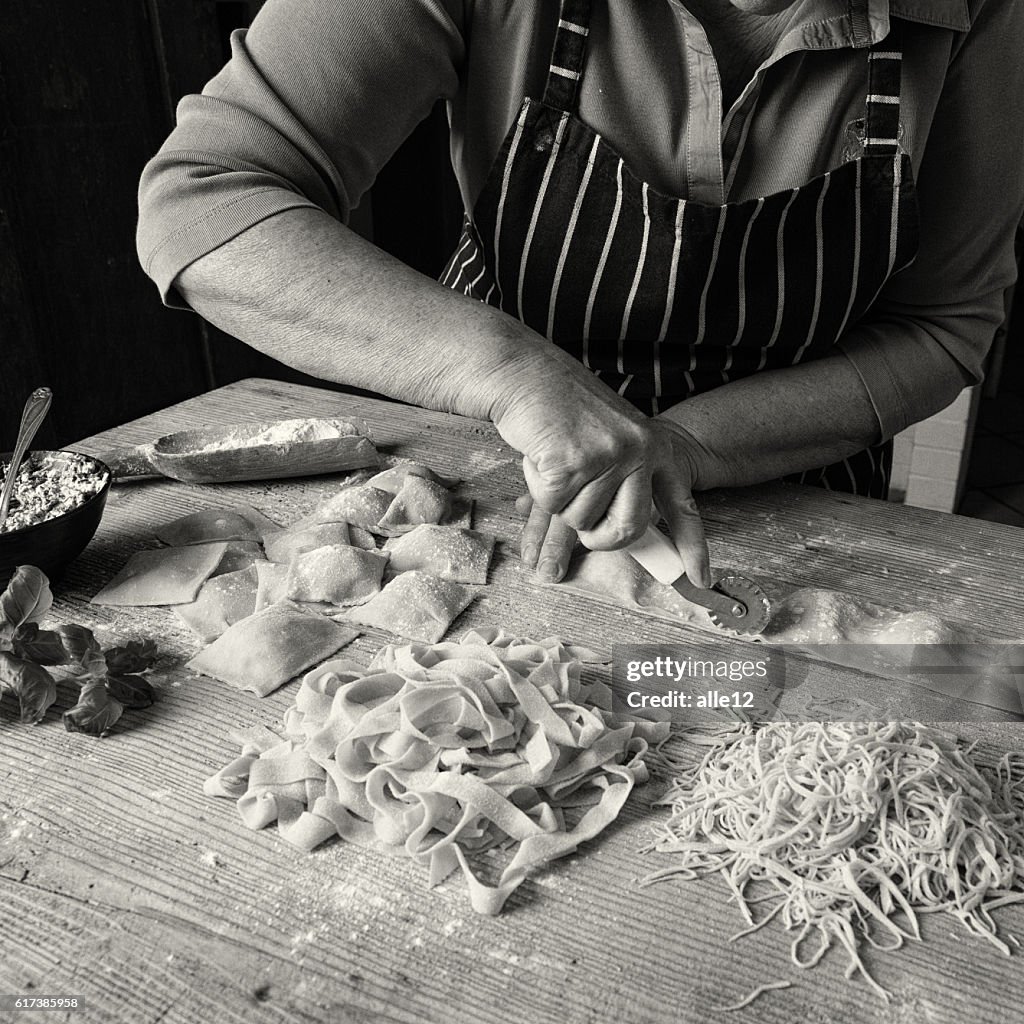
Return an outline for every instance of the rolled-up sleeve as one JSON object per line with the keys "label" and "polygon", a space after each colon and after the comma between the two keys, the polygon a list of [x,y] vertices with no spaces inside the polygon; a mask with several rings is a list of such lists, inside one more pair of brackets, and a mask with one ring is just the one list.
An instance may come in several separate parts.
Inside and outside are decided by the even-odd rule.
{"label": "rolled-up sleeve", "polygon": [[298,207],[318,207],[344,222],[380,169],[437,100],[454,96],[464,52],[460,4],[441,0],[268,0],[249,30],[232,34],[230,63],[197,95],[186,96],[177,108],[177,126],[145,169],[140,183],[137,243],[140,260],[168,305],[186,305],[172,287],[175,277],[190,264],[269,216]]}
{"label": "rolled-up sleeve", "polygon": [[841,348],[857,369],[874,405],[885,438],[945,407],[963,387],[981,380],[988,348],[1004,314],[1004,293],[1017,274],[1013,240],[1024,206],[1024,4],[985,0],[975,12],[971,28],[954,50],[923,155],[917,181],[921,220],[920,250],[911,267],[892,278],[866,318],[841,341]]}

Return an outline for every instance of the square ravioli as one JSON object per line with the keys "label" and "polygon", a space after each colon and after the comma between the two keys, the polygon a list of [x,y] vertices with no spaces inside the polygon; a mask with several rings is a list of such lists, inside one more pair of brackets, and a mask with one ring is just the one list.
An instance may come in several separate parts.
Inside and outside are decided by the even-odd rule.
{"label": "square ravioli", "polygon": [[206,509],[189,514],[162,526],[154,532],[158,540],[171,546],[180,546],[219,541],[250,541],[261,542],[266,534],[279,529],[277,525],[259,511],[249,506],[242,505],[227,509]]}
{"label": "square ravioli", "polygon": [[290,563],[284,585],[284,598],[305,602],[320,602],[342,606],[363,603],[380,591],[383,573],[389,556],[375,551],[371,552],[346,545],[333,545],[319,548],[299,555]]}
{"label": "square ravioli", "polygon": [[133,554],[123,568],[92,599],[92,603],[117,606],[146,606],[184,604],[194,601],[201,587],[220,565],[229,545],[221,542],[180,547],[141,550]]}
{"label": "square ravioli", "polygon": [[321,662],[352,641],[359,633],[335,621],[286,601],[266,608],[236,623],[186,664],[188,668],[239,688],[252,690],[261,696],[265,696],[305,670]]}
{"label": "square ravioli", "polygon": [[404,535],[388,540],[384,547],[391,555],[390,569],[397,573],[413,570],[420,570],[443,579],[462,583],[485,584],[495,541],[491,536],[467,528],[420,524]]}
{"label": "square ravioli", "polygon": [[473,599],[475,591],[466,586],[414,570],[403,573],[387,584],[382,591],[365,604],[354,609],[345,616],[346,621],[380,628],[410,639],[433,644],[444,636],[451,624]]}
{"label": "square ravioli", "polygon": [[253,565],[241,570],[212,577],[202,586],[195,601],[189,604],[174,606],[173,610],[194,633],[205,642],[213,641],[235,623],[253,614],[256,610],[257,572]]}
{"label": "square ravioli", "polygon": [[347,485],[325,502],[320,505],[308,516],[296,523],[293,527],[303,529],[307,527],[321,524],[345,522],[375,533],[378,523],[392,502],[393,496],[388,492],[366,484]]}
{"label": "square ravioli", "polygon": [[400,488],[378,523],[378,529],[389,534],[408,532],[418,525],[427,523],[438,524],[448,516],[451,510],[451,497],[447,489],[435,482],[413,474],[407,474],[403,480]]}
{"label": "square ravioli", "polygon": [[392,466],[381,471],[365,482],[371,485],[394,494],[398,493],[408,476],[417,476],[445,487],[450,484],[428,467],[420,463],[411,462],[399,462]]}
{"label": "square ravioli", "polygon": [[254,564],[257,574],[257,589],[255,611],[260,611],[269,606],[284,600],[285,585],[288,574],[288,565],[267,561]]}
{"label": "square ravioli", "polygon": [[351,543],[350,525],[344,521],[317,525],[301,529],[281,530],[266,537],[264,541],[264,547],[268,561],[288,564],[298,555],[329,545],[347,545]]}
{"label": "square ravioli", "polygon": [[239,571],[265,559],[262,546],[254,541],[226,541],[225,546],[225,552],[212,575],[214,576]]}

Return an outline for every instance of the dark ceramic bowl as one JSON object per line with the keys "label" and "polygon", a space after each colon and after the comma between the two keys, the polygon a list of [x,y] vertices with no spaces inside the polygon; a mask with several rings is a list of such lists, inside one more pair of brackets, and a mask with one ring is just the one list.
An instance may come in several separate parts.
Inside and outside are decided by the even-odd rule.
{"label": "dark ceramic bowl", "polygon": [[[38,567],[52,580],[59,579],[67,567],[86,547],[96,532],[102,516],[111,482],[111,472],[103,462],[88,455],[71,451],[37,451],[32,454],[54,456],[67,461],[73,460],[85,463],[103,482],[101,489],[75,508],[51,519],[12,531],[0,532],[0,589],[6,586],[18,566],[28,564]],[[0,455],[0,462],[8,463],[12,455],[8,452]]]}

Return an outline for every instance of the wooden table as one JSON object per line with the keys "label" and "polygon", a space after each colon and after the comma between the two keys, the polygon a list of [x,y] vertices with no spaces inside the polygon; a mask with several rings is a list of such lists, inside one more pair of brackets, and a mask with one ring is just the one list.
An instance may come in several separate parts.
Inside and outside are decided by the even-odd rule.
{"label": "wooden table", "polygon": [[[639,852],[659,815],[657,782],[638,790],[608,833],[521,887],[498,919],[474,916],[460,883],[428,890],[422,869],[400,858],[378,857],[335,841],[306,858],[270,831],[246,832],[231,802],[204,797],[201,781],[237,753],[227,731],[256,723],[276,724],[293,697],[295,683],[262,700],[179,668],[198,645],[167,609],[105,609],[87,602],[133,551],[150,543],[155,525],[192,510],[247,501],[286,524],[338,482],[320,479],[221,486],[150,482],[115,486],[99,534],[59,587],[54,619],[85,622],[122,638],[157,637],[176,664],[162,674],[162,700],[150,710],[129,712],[106,740],[65,733],[54,710],[38,728],[18,725],[5,699],[0,738],[0,993],[84,995],[88,1009],[66,1019],[103,1022],[280,1022],[284,1021],[609,1022],[743,1020],[764,1022],[1019,1021],[1024,998],[1024,959],[1006,958],[944,916],[923,921],[925,939],[893,954],[864,954],[873,972],[895,997],[887,1007],[860,981],[844,981],[845,956],[834,950],[814,971],[798,971],[789,961],[789,936],[772,927],[730,944],[743,922],[718,879],[638,888],[636,880],[665,861]],[[1013,528],[790,486],[776,485],[705,496],[703,507],[715,562],[791,584],[835,586],[882,603],[930,608],[984,636],[1024,638],[1024,543]],[[603,651],[614,642],[693,640],[693,633],[670,622],[531,583],[512,553],[519,524],[511,502],[520,489],[517,458],[485,423],[256,379],[224,388],[85,441],[78,447],[96,453],[191,426],[303,414],[365,416],[384,451],[421,459],[442,471],[469,479],[477,500],[475,525],[500,538],[491,584],[453,628],[496,622],[527,636],[562,635]],[[988,763],[1024,739],[1017,725],[975,725],[961,731],[981,740],[977,756]],[[724,1016],[711,1010],[778,978],[794,986],[762,996],[749,1009]],[[348,651],[365,659],[388,637],[364,634]],[[1024,908],[1000,911],[1003,926],[1024,933]],[[70,705],[72,691],[62,687],[57,711]]]}

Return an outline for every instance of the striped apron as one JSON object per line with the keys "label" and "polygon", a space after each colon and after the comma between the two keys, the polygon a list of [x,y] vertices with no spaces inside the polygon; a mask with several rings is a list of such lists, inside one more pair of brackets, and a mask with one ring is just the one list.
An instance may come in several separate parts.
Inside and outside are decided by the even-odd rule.
{"label": "striped apron", "polygon": [[[563,0],[543,100],[525,98],[441,279],[449,286],[504,310],[570,353],[640,410],[653,415],[688,397],[762,370],[789,366],[824,355],[870,307],[889,276],[911,263],[917,250],[917,208],[910,161],[898,143],[901,53],[897,21],[886,40],[868,50],[868,85],[860,155],[802,186],[765,197],[717,206],[663,195],[636,176],[608,143],[575,115],[586,49],[590,0]],[[889,440],[831,465],[793,476],[796,481],[874,497],[886,497],[893,449]]]}

